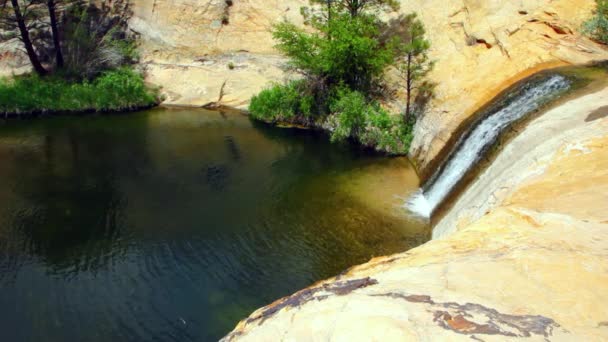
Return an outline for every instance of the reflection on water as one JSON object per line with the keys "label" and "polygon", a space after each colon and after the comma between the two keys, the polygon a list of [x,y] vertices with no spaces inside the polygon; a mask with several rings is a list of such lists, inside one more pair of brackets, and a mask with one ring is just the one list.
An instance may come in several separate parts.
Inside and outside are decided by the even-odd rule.
{"label": "reflection on water", "polygon": [[310,132],[254,127],[245,116],[197,110],[156,110],[144,113],[106,117],[62,117],[0,124],[0,328],[5,341],[203,341],[219,339],[252,310],[373,256],[399,252],[426,241],[429,229],[409,219],[399,210],[400,196],[406,196],[418,186],[414,171],[405,160],[374,157],[346,146],[329,145],[324,137]]}

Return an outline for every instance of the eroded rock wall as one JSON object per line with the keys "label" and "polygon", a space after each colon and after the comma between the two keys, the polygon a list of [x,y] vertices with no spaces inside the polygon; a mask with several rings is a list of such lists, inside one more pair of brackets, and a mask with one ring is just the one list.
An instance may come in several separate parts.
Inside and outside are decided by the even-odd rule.
{"label": "eroded rock wall", "polygon": [[282,68],[285,60],[274,51],[271,30],[272,25],[285,19],[301,24],[300,7],[306,2],[295,0],[148,0],[134,0],[134,16],[131,21],[131,28],[142,36],[142,62],[146,67],[149,81],[162,86],[166,104],[200,106],[215,102],[234,107],[246,108],[251,97],[273,81],[280,82],[286,77]]}
{"label": "eroded rock wall", "polygon": [[598,45],[583,37],[579,32],[582,23],[590,17],[596,2],[584,0],[528,0],[524,1],[472,0],[451,1],[428,0],[424,1],[402,1],[402,11],[418,11],[426,26],[432,45],[431,55],[438,62],[431,77],[438,84],[436,95],[429,112],[419,123],[411,151],[422,171],[436,157],[457,127],[482,106],[507,87],[539,70],[567,64],[581,64],[608,58],[608,50],[603,46]]}

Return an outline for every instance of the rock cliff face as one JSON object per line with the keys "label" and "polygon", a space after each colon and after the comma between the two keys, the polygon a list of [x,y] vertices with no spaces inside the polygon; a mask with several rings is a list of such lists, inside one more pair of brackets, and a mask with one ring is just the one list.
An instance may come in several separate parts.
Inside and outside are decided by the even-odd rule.
{"label": "rock cliff face", "polygon": [[133,0],[134,16],[131,21],[131,29],[141,35],[143,62],[146,66],[149,81],[163,86],[163,91],[166,96],[166,104],[200,106],[215,102],[234,107],[245,108],[252,96],[271,82],[283,80],[285,75],[281,68],[285,60],[275,52],[270,31],[272,24],[285,19],[301,24],[300,8],[305,1],[291,0],[229,0]]}
{"label": "rock cliff face", "polygon": [[568,102],[549,111],[531,123],[528,128],[513,140],[456,204],[452,213],[465,213],[456,218],[446,216],[436,229],[434,240],[405,253],[374,259],[366,264],[352,268],[338,277],[319,283],[257,311],[239,325],[225,340],[262,341],[270,340],[393,341],[502,341],[516,339],[535,341],[600,341],[608,340],[608,309],[604,304],[608,299],[608,159],[608,86]]}
{"label": "rock cliff face", "polygon": [[[438,62],[431,77],[438,83],[437,93],[427,116],[419,123],[412,151],[420,168],[424,169],[443,147],[456,127],[499,92],[523,77],[541,69],[567,64],[578,64],[608,58],[608,50],[582,37],[578,32],[581,23],[590,16],[594,6],[594,0],[537,0],[515,1],[489,0],[408,0],[401,3],[401,13],[418,12],[426,26],[432,45],[431,57]],[[286,77],[281,68],[284,61],[274,50],[270,29],[272,24],[284,19],[301,24],[299,8],[307,4],[307,0],[134,0],[135,15],[131,24],[133,30],[140,33],[143,39],[143,60],[147,67],[149,81],[163,86],[167,104],[190,105],[203,105],[215,102],[238,107],[246,107],[251,96],[273,81],[280,81]]]}
{"label": "rock cliff face", "polygon": [[430,112],[419,124],[411,152],[416,158],[420,168],[424,169],[439,152],[457,127],[483,105],[505,88],[539,70],[565,64],[579,64],[608,58],[608,50],[584,38],[577,32],[583,21],[589,17],[594,6],[594,1],[579,0],[533,1],[470,0],[445,2],[432,0],[418,2],[404,1],[402,5],[404,11],[418,11],[426,25],[433,46],[432,56],[438,61],[432,77],[438,84],[437,95]]}

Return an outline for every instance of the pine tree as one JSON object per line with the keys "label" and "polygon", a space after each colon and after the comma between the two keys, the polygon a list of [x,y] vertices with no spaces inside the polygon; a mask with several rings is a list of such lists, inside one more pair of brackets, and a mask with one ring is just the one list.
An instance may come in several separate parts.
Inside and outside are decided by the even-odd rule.
{"label": "pine tree", "polygon": [[340,0],[338,2],[340,7],[348,11],[351,17],[355,17],[364,11],[369,10],[373,10],[396,11],[399,7],[399,2],[395,0]]}
{"label": "pine tree", "polygon": [[430,47],[430,42],[425,39],[425,31],[424,26],[421,21],[412,14],[411,23],[408,29],[407,36],[404,44],[400,45],[399,49],[402,60],[398,67],[401,78],[405,81],[406,99],[406,107],[404,120],[408,122],[412,119],[413,111],[414,94],[424,94],[429,92],[432,85],[424,79],[433,68],[434,62],[429,59],[428,54]]}
{"label": "pine tree", "polygon": [[55,53],[55,59],[57,68],[60,69],[64,67],[64,60],[61,45],[61,40],[59,34],[59,30],[56,10],[57,10],[57,0],[47,0],[47,7],[48,11],[52,35],[53,45]]}

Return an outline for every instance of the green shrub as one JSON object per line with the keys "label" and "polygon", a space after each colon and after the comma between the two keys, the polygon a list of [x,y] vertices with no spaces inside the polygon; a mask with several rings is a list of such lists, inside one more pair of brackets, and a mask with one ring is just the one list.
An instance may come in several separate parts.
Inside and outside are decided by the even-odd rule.
{"label": "green shrub", "polygon": [[[277,43],[275,47],[288,58],[288,68],[304,76],[303,80],[282,85],[275,85],[263,91],[252,99],[249,109],[253,118],[269,122],[294,122],[305,125],[322,126],[331,132],[331,141],[340,141],[351,138],[369,147],[393,154],[407,154],[412,138],[412,128],[416,119],[424,114],[425,106],[432,97],[433,87],[425,78],[432,65],[425,54],[431,45],[424,39],[424,27],[414,14],[403,16],[383,22],[379,13],[396,10],[400,2],[392,0],[354,1],[346,0],[310,0],[311,6],[300,8],[307,29],[286,21],[274,26],[273,37]],[[386,70],[404,60],[407,67],[400,69],[405,71],[408,96],[405,117],[390,114],[377,102],[383,99],[390,99],[394,92],[383,78]]]}
{"label": "green shrub", "polygon": [[412,132],[412,124],[405,124],[400,116],[391,115],[375,101],[368,101],[362,93],[341,88],[333,100],[331,106],[331,110],[334,114],[328,118],[327,125],[331,131],[331,140],[335,142],[350,138],[354,138],[363,145],[391,154],[407,154],[413,137]]}
{"label": "green shrub", "polygon": [[285,22],[276,25],[273,32],[273,37],[279,43],[275,46],[290,59],[290,67],[324,83],[329,86],[343,84],[352,89],[363,91],[369,91],[374,83],[381,77],[384,71],[394,60],[394,48],[389,44],[382,44],[380,38],[380,23],[374,15],[362,15],[352,18],[348,13],[333,13],[332,21],[326,23],[314,25],[318,32],[311,33],[291,23]]}
{"label": "green shrub", "polygon": [[58,76],[41,78],[35,75],[26,75],[10,79],[0,79],[0,114],[19,114],[53,112],[113,111],[129,110],[151,106],[158,102],[157,92],[146,87],[142,75],[128,68],[121,68],[116,70],[103,72],[100,76],[91,81],[83,80],[82,82],[72,83]]}
{"label": "green shrub", "polygon": [[359,141],[366,146],[373,147],[377,150],[397,155],[404,155],[408,153],[413,137],[413,130],[411,124],[406,125],[400,116],[395,115],[391,115],[385,110],[379,107],[379,110],[370,113],[367,118],[366,127],[359,137]]}
{"label": "green shrub", "polygon": [[71,1],[65,9],[60,27],[65,65],[60,71],[63,77],[74,80],[93,79],[99,76],[102,72],[116,69],[122,66],[133,64],[139,60],[136,37],[128,30],[128,21],[132,14],[131,5],[128,1],[103,2],[99,6],[90,2],[78,1]]}
{"label": "green shrub", "polygon": [[592,38],[596,40],[605,44],[608,44],[608,0],[596,0],[597,6],[594,17],[585,23],[583,27],[583,31]]}
{"label": "green shrub", "polygon": [[331,125],[332,126],[331,141],[338,141],[353,137],[358,135],[365,125],[365,119],[368,115],[368,111],[373,109],[368,105],[364,95],[356,91],[350,91],[346,89],[340,89],[331,103],[330,108],[331,112],[334,113]]}
{"label": "green shrub", "polygon": [[301,116],[306,117],[310,116],[314,103],[312,96],[305,95],[304,81],[293,81],[283,85],[276,84],[269,88],[262,91],[257,95],[252,98],[249,108],[252,117],[256,119],[269,122],[286,121],[291,121]]}

